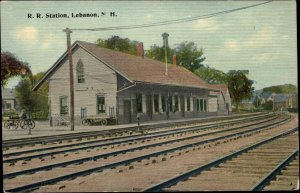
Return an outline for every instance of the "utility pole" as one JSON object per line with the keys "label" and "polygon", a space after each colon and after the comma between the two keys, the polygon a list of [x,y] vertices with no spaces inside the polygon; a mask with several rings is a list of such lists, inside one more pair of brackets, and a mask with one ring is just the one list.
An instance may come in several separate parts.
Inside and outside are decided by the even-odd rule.
{"label": "utility pole", "polygon": [[68,54],[69,66],[69,70],[70,88],[70,121],[71,131],[74,131],[74,86],[73,69],[72,57],[71,48],[71,41],[70,34],[73,32],[68,28],[67,28],[62,31],[65,32],[66,32],[67,40],[67,48]]}
{"label": "utility pole", "polygon": [[165,52],[165,58],[166,68],[165,75],[168,75],[168,71],[167,56],[167,52],[168,42],[168,38],[169,34],[165,32],[165,33],[162,34],[164,44]]}

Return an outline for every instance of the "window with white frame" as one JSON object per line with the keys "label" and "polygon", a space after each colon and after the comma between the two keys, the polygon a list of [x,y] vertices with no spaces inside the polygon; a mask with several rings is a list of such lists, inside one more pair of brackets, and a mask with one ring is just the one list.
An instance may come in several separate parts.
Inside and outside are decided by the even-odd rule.
{"label": "window with white frame", "polygon": [[84,66],[81,59],[80,59],[77,64],[76,68],[77,76],[77,82],[79,83],[83,83],[85,82],[84,71]]}
{"label": "window with white frame", "polygon": [[67,96],[61,96],[60,99],[60,115],[63,115],[68,114],[68,103]]}
{"label": "window with white frame", "polygon": [[97,95],[97,112],[98,114],[103,113],[107,112],[106,111],[105,104],[105,96],[103,95]]}

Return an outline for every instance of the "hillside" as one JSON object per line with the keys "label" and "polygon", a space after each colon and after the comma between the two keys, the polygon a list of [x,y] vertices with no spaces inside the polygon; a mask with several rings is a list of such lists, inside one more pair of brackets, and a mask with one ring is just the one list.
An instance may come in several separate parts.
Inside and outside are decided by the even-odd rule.
{"label": "hillside", "polygon": [[297,87],[295,85],[289,84],[283,84],[285,85],[280,85],[274,86],[263,88],[263,92],[268,93],[283,93],[288,94],[295,93],[297,91]]}

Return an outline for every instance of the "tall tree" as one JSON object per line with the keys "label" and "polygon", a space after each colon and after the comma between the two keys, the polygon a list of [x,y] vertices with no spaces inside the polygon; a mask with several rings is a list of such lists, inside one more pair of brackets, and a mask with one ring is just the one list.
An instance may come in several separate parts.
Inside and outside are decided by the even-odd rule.
{"label": "tall tree", "polygon": [[226,84],[227,77],[225,73],[223,71],[215,69],[216,68],[211,68],[208,66],[204,66],[199,68],[194,71],[194,74],[198,75],[201,79],[211,84]]}
{"label": "tall tree", "polygon": [[105,40],[99,38],[96,42],[97,45],[98,43],[98,46],[106,48],[123,52],[131,54],[136,54],[136,47],[137,41],[133,41],[127,38],[122,38],[118,36],[111,36],[111,37]]}
{"label": "tall tree", "polygon": [[4,87],[7,83],[9,79],[9,78],[17,76],[24,76],[29,73],[31,73],[30,69],[27,63],[24,62],[19,60],[15,55],[9,52],[5,51],[1,51],[1,86]]}
{"label": "tall tree", "polygon": [[227,74],[227,84],[230,95],[236,107],[236,110],[239,111],[239,103],[244,99],[249,99],[251,98],[251,94],[254,90],[254,87],[252,87],[254,81],[249,79],[248,78],[247,76],[249,72],[248,70],[230,70]]}
{"label": "tall tree", "polygon": [[181,66],[182,66],[193,72],[203,66],[202,62],[207,58],[203,57],[203,49],[201,48],[202,49],[197,48],[197,45],[193,42],[189,42],[185,41],[176,46],[175,51],[177,58],[177,60]]}
{"label": "tall tree", "polygon": [[[154,44],[154,45],[151,46],[149,50],[147,50],[146,55],[146,56],[155,60],[162,61],[160,62],[165,62],[165,49],[164,47],[160,47]],[[174,50],[168,47],[167,48],[167,61],[168,63],[172,63],[172,59],[174,52]]]}
{"label": "tall tree", "polygon": [[16,98],[22,110],[23,108],[27,113],[32,114],[38,114],[39,116],[40,117],[47,118],[48,112],[48,94],[49,86],[47,83],[42,85],[40,89],[36,92],[32,91],[32,89],[34,85],[39,79],[43,77],[44,73],[40,72],[35,75],[22,78],[20,82],[18,84],[15,89],[16,91]]}
{"label": "tall tree", "polygon": [[[167,59],[168,63],[172,63],[172,58],[174,54],[176,54],[177,60],[178,65],[180,65],[184,67],[193,72],[203,66],[202,62],[206,59],[203,56],[203,49],[199,49],[194,42],[188,42],[186,41],[179,44],[173,49],[169,47],[167,47]],[[154,45],[150,47],[150,49],[146,52],[146,56],[150,58],[164,62],[165,62],[165,49],[162,45],[162,47],[156,46],[158,45]]]}
{"label": "tall tree", "polygon": [[[167,47],[167,63],[172,63],[173,62],[172,58],[175,53],[177,57],[177,64],[182,66],[193,72],[203,66],[202,62],[206,59],[203,56],[203,48],[199,49],[194,42],[189,42],[185,41],[177,45],[174,49]],[[133,41],[127,38],[122,38],[118,36],[112,36],[105,40],[99,38],[96,42],[98,46],[131,54],[136,56],[137,52],[136,46],[139,41]],[[145,55],[150,58],[161,61],[161,62],[165,62],[165,50],[164,46],[158,46],[154,44],[150,48],[150,49],[146,51]]]}

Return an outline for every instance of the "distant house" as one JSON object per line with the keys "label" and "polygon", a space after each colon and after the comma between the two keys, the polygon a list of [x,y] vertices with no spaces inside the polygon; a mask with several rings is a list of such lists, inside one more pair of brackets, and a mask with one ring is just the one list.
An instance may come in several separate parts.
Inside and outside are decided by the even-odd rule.
{"label": "distant house", "polygon": [[287,96],[286,104],[287,108],[298,108],[298,93],[295,93],[293,94],[288,97]]}
{"label": "distant house", "polygon": [[[231,106],[230,97],[226,85],[212,85],[207,83],[191,72],[173,62],[173,64],[168,64],[168,73],[166,74],[166,67],[165,63],[144,57],[143,54],[136,56],[100,47],[95,44],[77,41],[72,46],[72,54],[74,69],[75,120],[78,125],[82,117],[87,116],[112,116],[116,117],[119,123],[130,123],[138,121],[136,118],[138,114],[142,121],[146,121],[214,116],[231,114]],[[49,81],[49,92],[50,116],[69,116],[70,97],[69,86],[69,65],[66,51],[46,73],[44,77],[35,85],[34,90],[37,90],[45,81]]]}
{"label": "distant house", "polygon": [[288,110],[286,109],[290,107],[288,106],[290,105],[291,106],[292,105],[290,102],[290,104],[289,105],[289,100],[292,101],[290,99],[294,99],[293,98],[292,96],[295,94],[283,94],[279,93],[281,94],[275,94],[274,97],[274,110]]}
{"label": "distant house", "polygon": [[264,104],[268,101],[273,101],[272,97],[272,93],[268,93],[262,92],[259,96],[258,94],[258,98],[261,99],[261,104]]}
{"label": "distant house", "polygon": [[2,113],[11,111],[12,109],[13,111],[15,110],[19,107],[18,106],[14,95],[15,93],[14,89],[8,88],[6,88],[2,89],[4,88],[1,89],[2,93]]}
{"label": "distant house", "polygon": [[298,103],[298,97],[297,93],[290,94],[282,93],[267,93],[263,92],[258,95],[258,96],[261,101],[261,104],[265,104],[266,102],[270,101],[274,102],[274,110],[280,110],[278,111],[286,110],[289,108],[293,108],[297,107]]}

